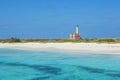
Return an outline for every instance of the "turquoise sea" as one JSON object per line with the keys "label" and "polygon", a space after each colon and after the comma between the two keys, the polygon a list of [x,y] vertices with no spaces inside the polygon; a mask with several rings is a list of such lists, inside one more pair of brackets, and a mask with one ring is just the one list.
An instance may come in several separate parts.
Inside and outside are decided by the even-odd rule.
{"label": "turquoise sea", "polygon": [[120,80],[120,55],[100,54],[102,55],[98,54],[80,53],[81,54],[70,52],[60,52],[54,51],[56,52],[50,51],[38,51],[18,50],[10,49],[0,48],[0,80]]}

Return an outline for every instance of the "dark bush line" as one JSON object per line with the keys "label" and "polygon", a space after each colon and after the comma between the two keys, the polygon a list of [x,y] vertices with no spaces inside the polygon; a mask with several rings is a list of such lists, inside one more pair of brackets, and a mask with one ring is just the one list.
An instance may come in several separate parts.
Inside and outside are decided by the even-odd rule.
{"label": "dark bush line", "polygon": [[101,43],[102,42],[115,42],[115,40],[113,39],[100,39],[97,41]]}
{"label": "dark bush line", "polygon": [[11,37],[12,38],[4,39],[0,40],[0,42],[4,43],[8,42],[9,43],[17,42],[21,42],[21,40],[20,39]]}
{"label": "dark bush line", "polygon": [[7,43],[20,42],[41,42],[45,43],[50,42],[62,42],[60,43],[65,42],[71,42],[76,43],[80,42],[91,43],[93,42],[98,43],[120,43],[120,38],[82,38],[78,40],[64,39],[25,39],[13,38],[14,37],[6,39],[1,39],[0,42],[4,43],[9,42]]}

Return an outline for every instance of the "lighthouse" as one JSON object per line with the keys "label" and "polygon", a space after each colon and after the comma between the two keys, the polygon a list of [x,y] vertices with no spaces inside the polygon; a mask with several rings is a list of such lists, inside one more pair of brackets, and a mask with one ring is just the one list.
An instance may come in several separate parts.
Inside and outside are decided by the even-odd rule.
{"label": "lighthouse", "polygon": [[76,40],[80,39],[79,26],[80,25],[76,25],[76,32],[74,34],[70,34],[70,39],[75,39]]}
{"label": "lighthouse", "polygon": [[76,25],[76,34],[79,34],[79,25]]}

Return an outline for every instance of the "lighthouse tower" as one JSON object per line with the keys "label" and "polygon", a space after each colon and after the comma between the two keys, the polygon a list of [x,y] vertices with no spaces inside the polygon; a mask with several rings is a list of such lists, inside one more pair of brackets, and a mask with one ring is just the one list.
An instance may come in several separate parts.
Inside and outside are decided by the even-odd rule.
{"label": "lighthouse tower", "polygon": [[75,39],[76,40],[80,39],[79,29],[79,25],[77,25],[76,28],[76,32],[74,34],[70,34],[70,39]]}
{"label": "lighthouse tower", "polygon": [[76,34],[79,34],[79,25],[77,25],[76,28]]}

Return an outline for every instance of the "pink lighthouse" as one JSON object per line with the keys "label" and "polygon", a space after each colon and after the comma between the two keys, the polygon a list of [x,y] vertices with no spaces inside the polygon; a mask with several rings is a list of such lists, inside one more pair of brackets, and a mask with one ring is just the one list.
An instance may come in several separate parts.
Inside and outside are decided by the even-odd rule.
{"label": "pink lighthouse", "polygon": [[70,34],[70,39],[75,39],[76,40],[80,39],[79,29],[79,25],[77,25],[76,28],[76,33],[72,34]]}

